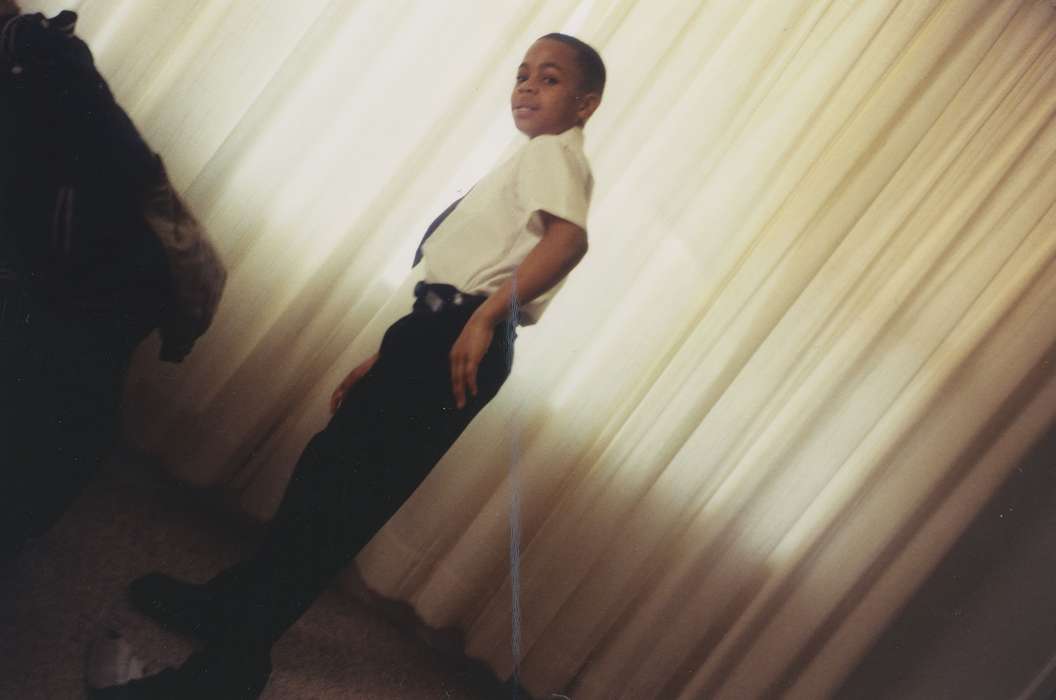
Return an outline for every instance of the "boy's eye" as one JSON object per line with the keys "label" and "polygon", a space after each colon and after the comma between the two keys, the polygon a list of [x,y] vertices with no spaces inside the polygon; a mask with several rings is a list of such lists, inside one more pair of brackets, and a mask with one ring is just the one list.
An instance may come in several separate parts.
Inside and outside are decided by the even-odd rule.
{"label": "boy's eye", "polygon": [[548,76],[543,79],[546,84],[551,85],[555,85],[559,82],[557,78],[550,76]]}
{"label": "boy's eye", "polygon": [[516,81],[519,82],[523,82],[528,79],[526,75],[517,75],[516,77]]}

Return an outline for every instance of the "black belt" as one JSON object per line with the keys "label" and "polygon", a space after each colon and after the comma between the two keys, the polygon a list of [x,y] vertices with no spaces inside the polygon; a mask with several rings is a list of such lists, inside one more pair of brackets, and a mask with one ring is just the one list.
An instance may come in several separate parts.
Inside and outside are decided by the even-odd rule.
{"label": "black belt", "polygon": [[431,283],[420,281],[414,287],[414,295],[418,301],[415,306],[421,306],[435,313],[445,310],[463,310],[471,312],[481,305],[488,298],[483,295],[473,295],[462,292],[452,285]]}
{"label": "black belt", "polygon": [[[416,311],[428,311],[433,313],[448,312],[458,312],[469,316],[489,298],[485,295],[474,295],[463,292],[451,285],[419,281],[414,288],[414,294],[417,300],[412,308]],[[505,320],[502,325],[511,339],[516,337],[517,318],[514,316]]]}

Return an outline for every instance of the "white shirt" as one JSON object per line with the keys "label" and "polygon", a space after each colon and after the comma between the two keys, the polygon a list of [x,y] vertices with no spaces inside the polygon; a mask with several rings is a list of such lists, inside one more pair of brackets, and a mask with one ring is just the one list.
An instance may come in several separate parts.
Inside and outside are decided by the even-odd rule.
{"label": "white shirt", "polygon": [[[507,280],[544,234],[541,210],[586,229],[586,220],[594,181],[583,149],[583,130],[577,126],[557,135],[540,135],[530,140],[478,182],[422,247],[424,278],[427,282],[449,284],[468,294],[491,295]],[[564,280],[520,309],[520,323],[530,325],[538,321],[546,307],[563,284]]]}

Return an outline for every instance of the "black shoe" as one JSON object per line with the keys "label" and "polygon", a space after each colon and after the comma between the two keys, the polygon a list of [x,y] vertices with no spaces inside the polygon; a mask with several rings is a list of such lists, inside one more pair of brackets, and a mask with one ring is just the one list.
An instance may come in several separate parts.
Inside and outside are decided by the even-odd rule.
{"label": "black shoe", "polygon": [[267,684],[272,669],[268,653],[249,654],[241,651],[233,652],[229,649],[208,648],[194,654],[178,669],[167,669],[158,674],[124,684],[105,688],[88,688],[88,695],[91,700],[257,700]]}
{"label": "black shoe", "polygon": [[136,609],[168,629],[207,641],[219,641],[223,636],[222,620],[223,616],[221,602],[216,593],[204,585],[190,583],[159,573],[151,573],[134,580],[129,587],[129,599]]}

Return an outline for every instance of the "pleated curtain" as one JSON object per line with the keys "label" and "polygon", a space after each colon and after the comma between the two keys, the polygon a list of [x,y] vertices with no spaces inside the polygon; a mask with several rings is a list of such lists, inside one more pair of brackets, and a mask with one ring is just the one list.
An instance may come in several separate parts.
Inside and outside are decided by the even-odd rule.
{"label": "pleated curtain", "polygon": [[23,4],[49,13],[73,5],[104,74],[218,244],[232,274],[216,323],[181,366],[160,365],[154,343],[142,349],[128,387],[126,436],[187,482],[224,488],[247,513],[264,520],[274,511],[301,447],[327,421],[329,394],[349,369],[375,350],[386,326],[409,308],[414,246],[430,220],[520,142],[507,106],[516,66],[533,39],[549,31],[573,32],[602,51],[610,76],[603,104],[585,130],[596,183],[589,223],[590,251],[538,326],[522,331],[512,378],[405,506],[356,560],[364,581],[382,596],[409,602],[428,626],[461,630],[468,652],[542,697],[556,692],[580,699],[819,697],[831,695],[1017,462],[1056,417],[1053,353],[1056,332],[1056,8],[1039,0],[464,0],[436,3],[423,0],[50,0]]}

